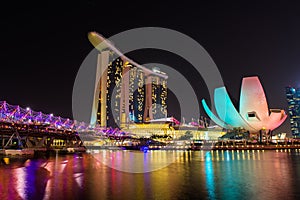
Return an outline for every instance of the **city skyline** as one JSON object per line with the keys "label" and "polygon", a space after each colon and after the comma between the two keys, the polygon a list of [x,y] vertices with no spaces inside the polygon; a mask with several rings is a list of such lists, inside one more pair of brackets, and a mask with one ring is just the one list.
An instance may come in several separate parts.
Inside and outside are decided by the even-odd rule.
{"label": "city skyline", "polygon": [[[31,7],[27,9],[16,8],[15,12],[2,13],[4,20],[2,24],[3,30],[1,34],[2,50],[2,74],[7,74],[1,78],[1,84],[6,86],[1,88],[2,99],[14,104],[18,104],[31,107],[35,110],[40,110],[47,113],[53,113],[66,117],[72,117],[71,108],[71,97],[74,80],[79,67],[84,58],[93,48],[87,38],[87,32],[96,30],[102,33],[107,37],[122,31],[132,28],[147,26],[156,26],[174,29],[190,36],[199,42],[208,52],[218,66],[226,86],[230,88],[228,92],[238,103],[239,93],[239,87],[242,77],[254,75],[259,76],[266,92],[270,107],[283,108],[287,111],[288,106],[285,97],[285,87],[289,85],[299,87],[297,70],[299,61],[297,57],[300,50],[297,22],[299,18],[297,14],[297,5],[289,4],[269,3],[233,4],[226,3],[218,4],[202,3],[202,8],[190,4],[183,10],[179,4],[173,3],[171,7],[169,2],[160,4],[147,5],[143,7],[137,3],[131,4],[121,4],[113,8],[117,13],[126,10],[136,10],[130,14],[123,15],[118,24],[114,19],[101,20],[100,16],[109,16],[109,10],[99,11],[99,5],[94,0],[87,3],[79,3],[70,8],[64,5],[50,4],[48,9]],[[195,75],[189,63],[167,52],[156,52],[152,49],[139,52],[133,52],[127,55],[139,63],[154,62],[164,63],[177,69],[183,74],[188,77],[197,93],[201,114],[205,114],[200,106],[200,99],[207,97],[207,89],[200,75]],[[289,130],[289,120],[287,120],[281,130]],[[175,111],[168,109],[170,115],[176,115]],[[57,12],[52,13],[51,7]],[[108,2],[107,6],[111,6]]]}
{"label": "city skyline", "polygon": [[2,3],[0,15],[0,54],[1,60],[0,95],[0,199],[189,199],[299,199],[300,129],[300,13],[300,2],[296,1],[156,1],[109,1],[86,0],[68,2],[64,1],[56,2],[7,1]]}

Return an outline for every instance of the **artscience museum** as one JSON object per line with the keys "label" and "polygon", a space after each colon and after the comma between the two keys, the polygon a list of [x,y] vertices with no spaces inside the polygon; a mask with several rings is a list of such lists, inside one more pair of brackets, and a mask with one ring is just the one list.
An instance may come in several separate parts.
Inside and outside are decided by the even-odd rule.
{"label": "artscience museum", "polygon": [[202,101],[202,104],[207,115],[218,125],[226,129],[241,128],[245,129],[251,133],[257,133],[262,130],[265,130],[266,132],[271,131],[275,129],[281,125],[285,120],[287,116],[284,110],[278,109],[269,109],[265,94],[262,86],[260,82],[258,77],[255,76],[251,77],[247,77],[243,78],[242,83],[240,95],[239,110],[236,109],[231,100],[229,96],[225,87],[216,88],[214,92],[214,104],[217,115],[216,116],[208,106],[204,98]]}

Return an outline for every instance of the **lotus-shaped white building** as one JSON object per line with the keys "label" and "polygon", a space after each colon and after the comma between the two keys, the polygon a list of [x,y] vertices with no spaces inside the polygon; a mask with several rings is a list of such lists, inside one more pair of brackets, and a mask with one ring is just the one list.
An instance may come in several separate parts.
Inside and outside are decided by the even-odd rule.
{"label": "lotus-shaped white building", "polygon": [[204,99],[202,100],[202,104],[206,113],[215,123],[224,128],[229,129],[235,128],[239,127],[247,130],[251,133],[257,133],[263,129],[267,131],[276,129],[278,127],[284,122],[287,116],[284,110],[276,109],[269,109],[264,91],[258,77],[247,77],[243,78],[242,83],[240,96],[239,111],[235,108],[227,92],[225,87],[216,88],[214,92],[214,102],[216,110],[218,117],[210,110]]}

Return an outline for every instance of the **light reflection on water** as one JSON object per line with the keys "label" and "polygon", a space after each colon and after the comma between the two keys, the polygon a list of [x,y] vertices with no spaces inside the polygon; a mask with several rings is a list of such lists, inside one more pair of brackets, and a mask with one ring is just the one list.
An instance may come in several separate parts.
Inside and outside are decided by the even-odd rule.
{"label": "light reflection on water", "polygon": [[165,167],[175,162],[179,159],[184,159],[183,154],[184,156],[184,151],[150,151],[146,152],[138,151],[117,151],[107,150],[105,151],[97,151],[96,153],[92,152],[93,157],[98,161],[109,167],[110,167],[119,171],[131,173],[143,173],[155,171]]}
{"label": "light reflection on water", "polygon": [[300,181],[300,151],[271,151],[242,150],[238,151],[197,151],[193,152],[183,151],[179,152],[153,151],[146,155],[143,154],[143,164],[137,162],[135,155],[127,151],[100,152],[108,156],[114,165],[127,160],[126,168],[135,170],[137,166],[143,166],[152,162],[167,163],[169,164],[155,171],[144,173],[127,173],[109,167],[89,154],[59,155],[47,158],[31,159],[1,159],[0,170],[0,199],[109,199],[296,199],[300,197],[300,192],[298,188]]}

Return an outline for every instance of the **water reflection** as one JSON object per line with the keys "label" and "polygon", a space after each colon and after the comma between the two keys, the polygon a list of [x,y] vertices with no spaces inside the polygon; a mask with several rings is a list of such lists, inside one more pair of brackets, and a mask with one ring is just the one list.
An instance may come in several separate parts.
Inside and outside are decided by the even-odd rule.
{"label": "water reflection", "polygon": [[0,171],[0,199],[119,199],[283,199],[297,199],[300,195],[298,188],[300,181],[300,151],[273,151],[242,150],[238,151],[216,151],[178,152],[154,151],[140,157],[143,164],[133,162],[137,156],[127,151],[103,152],[105,156],[109,158],[113,166],[123,165],[125,159],[132,165],[142,166],[149,165],[153,161],[167,163],[168,159],[174,162],[158,170],[146,173],[127,173],[109,167],[89,154],[59,155],[47,158],[20,160],[16,160],[9,158],[1,158]]}
{"label": "water reflection", "polygon": [[212,155],[210,155],[214,152],[208,152],[204,155],[206,156],[205,165],[205,172],[206,182],[208,193],[210,199],[215,199],[215,186],[214,173],[213,164]]}
{"label": "water reflection", "polygon": [[50,177],[50,172],[46,169],[43,167],[41,162],[31,162],[29,161],[26,166],[14,169],[13,172],[13,177],[16,181],[16,190],[19,196],[23,199],[43,199],[43,198],[45,194],[45,190],[48,180]]}
{"label": "water reflection", "polygon": [[92,151],[91,155],[92,155],[100,162],[107,166],[122,172],[135,173],[143,173],[155,171],[167,166],[177,161],[178,160],[182,160],[187,161],[181,156],[185,155],[184,151],[148,151],[147,153],[139,151],[121,151],[105,150],[100,151]]}
{"label": "water reflection", "polygon": [[[295,185],[292,184],[295,180],[294,168],[290,158],[300,157],[298,152],[285,151],[286,153],[271,151],[253,151],[216,151],[207,152],[204,156],[206,157],[204,166],[205,166],[206,187],[208,192],[208,196],[212,199],[218,198],[223,199],[241,199],[253,197],[255,199],[294,199],[296,195],[299,197],[299,191],[294,189]],[[297,180],[299,182],[299,176]]]}

